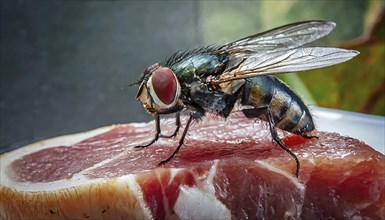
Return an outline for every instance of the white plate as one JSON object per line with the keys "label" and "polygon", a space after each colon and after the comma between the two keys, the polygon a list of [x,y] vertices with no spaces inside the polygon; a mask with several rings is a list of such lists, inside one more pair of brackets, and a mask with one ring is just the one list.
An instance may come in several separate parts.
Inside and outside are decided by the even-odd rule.
{"label": "white plate", "polygon": [[365,114],[325,108],[317,107],[311,107],[313,113],[316,126],[319,131],[325,131],[334,132],[361,140],[366,143],[370,146],[385,155],[385,117]]}

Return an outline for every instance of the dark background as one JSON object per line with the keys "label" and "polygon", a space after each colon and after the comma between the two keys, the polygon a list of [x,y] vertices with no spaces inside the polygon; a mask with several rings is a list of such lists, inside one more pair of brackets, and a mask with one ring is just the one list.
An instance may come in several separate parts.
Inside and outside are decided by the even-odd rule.
{"label": "dark background", "polygon": [[137,87],[128,88],[128,84],[134,82],[148,65],[160,60],[181,48],[191,48],[198,45],[202,45],[196,19],[199,12],[194,2],[151,2],[151,4],[140,2],[113,2],[71,1],[67,2],[33,1],[1,1],[1,128],[1,152],[38,140],[63,134],[73,133],[116,123],[138,122],[151,120],[143,108],[134,98]]}
{"label": "dark background", "polygon": [[[0,29],[0,154],[32,142],[64,134],[74,133],[112,124],[149,121],[151,118],[134,98],[137,91],[136,87],[128,88],[128,85],[136,80],[148,65],[162,60],[176,51],[216,43],[224,43],[281,25],[296,21],[318,19],[335,21],[338,25],[331,36],[322,40],[324,46],[359,37],[379,7],[384,5],[384,1],[189,1],[16,1],[0,1]],[[296,74],[291,74],[289,78],[299,90],[304,87]],[[342,103],[332,95],[332,100],[327,96],[323,103]],[[328,76],[324,72],[316,83],[313,89],[322,84],[321,79]],[[316,100],[322,100],[323,92],[315,93]],[[330,91],[330,89],[321,87],[318,91]]]}

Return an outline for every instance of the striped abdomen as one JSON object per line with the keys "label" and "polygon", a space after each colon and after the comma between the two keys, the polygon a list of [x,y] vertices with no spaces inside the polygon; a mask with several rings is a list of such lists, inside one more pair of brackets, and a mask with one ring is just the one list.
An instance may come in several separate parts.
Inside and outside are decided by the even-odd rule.
{"label": "striped abdomen", "polygon": [[255,116],[266,120],[267,109],[270,109],[273,116],[275,126],[283,130],[298,134],[304,134],[311,131],[315,128],[310,112],[308,108],[297,94],[293,91],[283,82],[277,78],[272,76],[258,76],[258,77],[247,78],[242,97],[242,105],[251,105],[255,107],[254,112],[253,109],[244,110],[245,115],[249,117]]}

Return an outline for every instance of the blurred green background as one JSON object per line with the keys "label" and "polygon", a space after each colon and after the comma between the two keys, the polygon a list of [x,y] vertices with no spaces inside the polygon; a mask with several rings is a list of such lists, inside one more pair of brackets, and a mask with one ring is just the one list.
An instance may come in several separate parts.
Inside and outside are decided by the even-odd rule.
{"label": "blurred green background", "polygon": [[152,119],[134,98],[137,91],[134,87],[128,88],[127,85],[135,81],[148,65],[162,60],[174,52],[212,44],[221,44],[292,22],[307,20],[329,20],[337,23],[336,29],[328,36],[314,43],[319,46],[335,46],[359,50],[361,54],[349,62],[329,68],[296,74],[283,74],[279,76],[303,97],[308,104],[380,115],[385,115],[384,96],[385,81],[384,58],[384,1],[370,0],[301,1],[297,0],[273,1],[38,1],[20,1],[0,1],[0,134],[0,153],[19,147],[31,142],[59,135],[78,132],[116,123],[140,122]]}
{"label": "blurred green background", "polygon": [[[384,20],[384,1],[375,0],[371,1],[298,1],[289,1],[253,1],[227,2],[209,1],[202,3],[202,13],[201,20],[203,37],[206,44],[210,44],[218,42],[226,42],[244,36],[252,35],[255,29],[260,30],[265,30],[285,24],[303,20],[325,20],[334,21],[337,25],[336,29],[328,36],[313,44],[317,45],[334,46],[358,50],[361,54],[352,61],[332,67],[303,73],[280,75],[279,77],[286,82],[304,98],[307,103],[319,106],[380,115],[385,115],[385,50],[384,45],[385,41],[384,34],[385,25]],[[374,34],[368,36],[374,27]]]}

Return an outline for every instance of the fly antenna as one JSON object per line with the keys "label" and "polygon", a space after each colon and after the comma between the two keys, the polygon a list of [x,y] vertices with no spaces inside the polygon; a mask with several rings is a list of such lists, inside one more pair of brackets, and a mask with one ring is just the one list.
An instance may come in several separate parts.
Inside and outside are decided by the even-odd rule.
{"label": "fly antenna", "polygon": [[137,86],[135,85],[140,85],[141,81],[142,80],[138,80],[128,85],[128,87]]}

